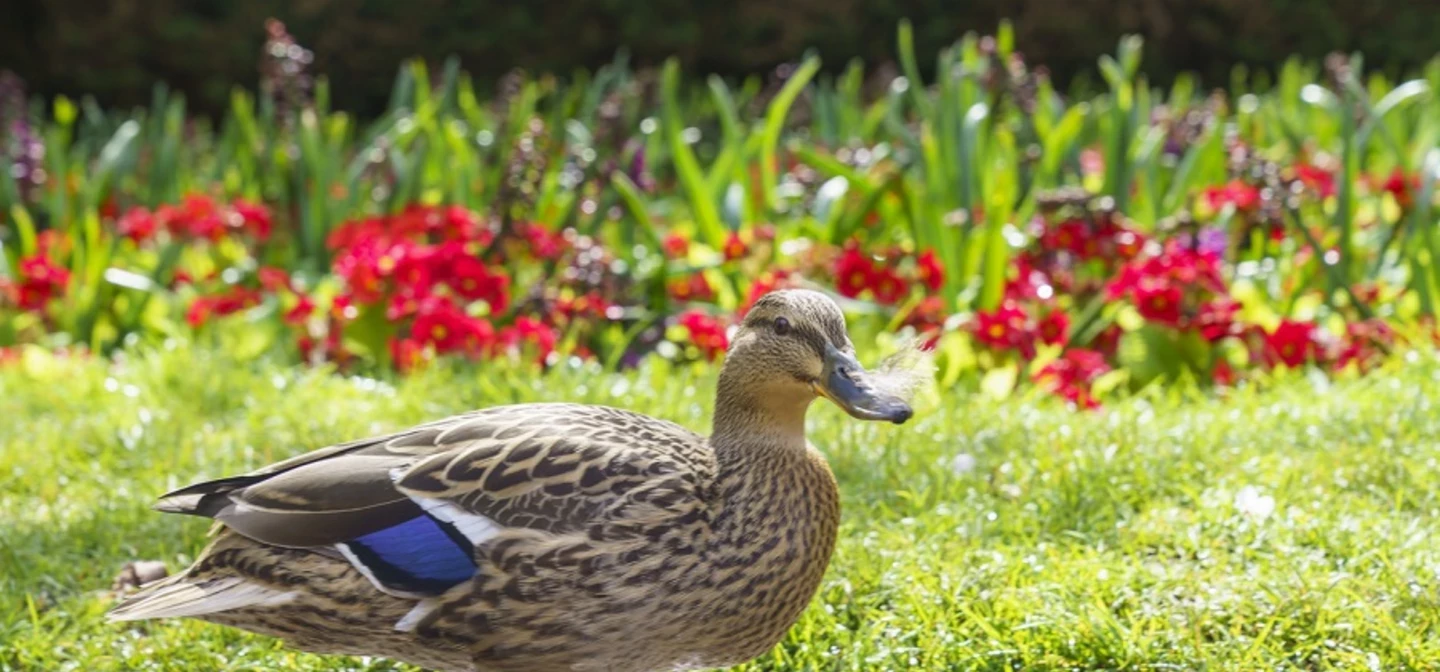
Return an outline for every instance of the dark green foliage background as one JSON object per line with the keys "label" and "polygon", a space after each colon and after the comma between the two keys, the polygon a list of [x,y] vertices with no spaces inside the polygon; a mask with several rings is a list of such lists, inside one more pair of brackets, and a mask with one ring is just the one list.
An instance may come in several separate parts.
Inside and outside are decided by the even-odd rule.
{"label": "dark green foliage background", "polygon": [[513,67],[561,73],[606,62],[624,45],[641,66],[678,54],[687,72],[758,73],[814,47],[833,71],[855,56],[875,67],[893,58],[896,21],[908,16],[916,25],[917,53],[930,54],[968,30],[992,32],[1001,17],[1014,20],[1018,45],[1032,63],[1044,63],[1064,83],[1092,68],[1097,54],[1113,52],[1118,36],[1136,32],[1147,37],[1145,70],[1158,82],[1180,71],[1197,71],[1208,85],[1227,86],[1235,64],[1266,70],[1293,54],[1315,58],[1333,49],[1362,50],[1371,65],[1402,71],[1436,54],[1440,15],[1432,0],[691,0],[546,0],[538,3],[508,0],[6,0],[0,27],[0,67],[17,71],[41,94],[92,94],[109,106],[147,103],[154,82],[165,81],[188,95],[194,109],[213,112],[224,106],[231,86],[255,87],[263,21],[272,15],[287,22],[293,34],[316,54],[318,70],[330,76],[337,106],[371,114],[382,108],[397,65],[415,55],[438,60],[455,53],[475,76],[494,80]]}

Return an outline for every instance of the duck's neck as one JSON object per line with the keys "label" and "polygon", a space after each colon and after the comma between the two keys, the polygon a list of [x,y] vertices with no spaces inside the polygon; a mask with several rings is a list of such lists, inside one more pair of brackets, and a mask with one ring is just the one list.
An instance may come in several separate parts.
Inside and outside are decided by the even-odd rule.
{"label": "duck's neck", "polygon": [[722,469],[738,466],[771,457],[803,454],[806,448],[805,433],[805,415],[811,400],[803,399],[785,403],[773,395],[767,395],[728,376],[723,371],[718,383],[711,442]]}

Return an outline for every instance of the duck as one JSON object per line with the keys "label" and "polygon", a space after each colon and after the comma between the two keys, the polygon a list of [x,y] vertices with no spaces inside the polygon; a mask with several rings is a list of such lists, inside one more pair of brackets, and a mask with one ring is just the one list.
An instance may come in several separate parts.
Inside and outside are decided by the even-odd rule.
{"label": "duck", "polygon": [[816,594],[836,545],[840,510],[839,487],[823,455],[805,437],[805,415],[815,400],[825,398],[856,419],[904,424],[914,414],[906,398],[858,363],[842,311],[828,295],[809,289],[786,289],[761,296],[737,324],[716,383],[712,431],[707,438],[671,422],[612,407],[559,403],[519,404],[482,409],[381,436],[326,447],[245,474],[199,483],[162,496],[156,510],[213,519],[212,540],[186,570],[142,587],[108,612],[112,622],[188,617],[282,639],[296,649],[322,654],[383,657],[439,671],[643,671],[731,667],[765,654],[782,639]]}

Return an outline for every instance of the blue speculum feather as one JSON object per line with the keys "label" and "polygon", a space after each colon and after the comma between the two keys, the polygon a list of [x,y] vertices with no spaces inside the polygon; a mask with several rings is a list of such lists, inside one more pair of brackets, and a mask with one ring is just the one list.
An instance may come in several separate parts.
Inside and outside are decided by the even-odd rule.
{"label": "blue speculum feather", "polygon": [[400,524],[359,537],[345,544],[358,561],[369,569],[377,581],[389,588],[418,593],[438,593],[475,575],[476,568],[473,558],[473,547],[454,531],[445,529],[447,525],[424,513]]}

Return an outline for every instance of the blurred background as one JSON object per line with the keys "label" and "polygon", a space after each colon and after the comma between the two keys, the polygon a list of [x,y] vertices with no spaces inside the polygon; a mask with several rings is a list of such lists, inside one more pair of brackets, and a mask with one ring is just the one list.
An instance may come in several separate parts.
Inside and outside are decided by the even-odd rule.
{"label": "blurred background", "polygon": [[[214,115],[225,107],[234,85],[254,90],[265,18],[280,18],[299,42],[314,51],[316,71],[329,75],[336,107],[372,116],[383,112],[400,62],[415,55],[435,62],[455,54],[479,83],[497,81],[513,68],[560,74],[607,64],[623,46],[636,66],[655,65],[675,54],[686,72],[746,75],[764,71],[814,49],[830,71],[841,71],[851,57],[873,67],[894,60],[895,25],[906,16],[915,24],[916,53],[933,54],[968,30],[989,31],[1005,17],[1014,22],[1016,43],[1029,62],[1046,64],[1060,89],[1090,90],[1096,54],[1111,52],[1120,36],[1133,32],[1146,36],[1145,70],[1151,81],[1164,86],[1176,72],[1197,72],[1206,87],[1228,87],[1237,67],[1271,71],[1290,55],[1317,59],[1334,50],[1364,52],[1368,69],[1380,69],[1393,78],[1435,56],[1440,17],[1433,2],[1410,0],[852,0],[649,0],[643,12],[626,0],[549,0],[545,2],[410,0],[113,0],[6,0],[5,21],[0,23],[0,66],[15,71],[37,94],[93,95],[105,108],[149,104],[153,84],[163,82],[186,95],[192,111]],[[921,70],[929,78],[934,61],[921,57]]]}

